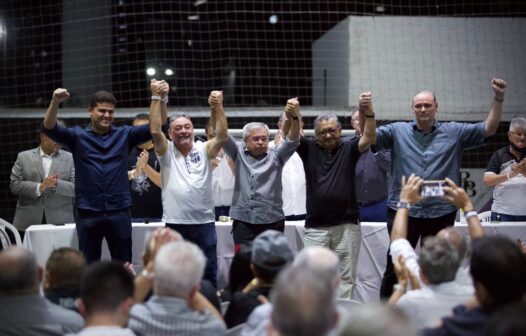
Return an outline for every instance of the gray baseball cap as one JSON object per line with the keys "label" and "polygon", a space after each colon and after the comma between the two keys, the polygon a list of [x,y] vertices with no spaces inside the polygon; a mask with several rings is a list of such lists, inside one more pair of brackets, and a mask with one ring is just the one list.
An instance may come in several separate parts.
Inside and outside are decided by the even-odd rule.
{"label": "gray baseball cap", "polygon": [[253,243],[251,261],[254,265],[268,269],[279,269],[281,268],[293,260],[294,256],[287,239],[282,232],[272,230],[267,230],[257,236]]}

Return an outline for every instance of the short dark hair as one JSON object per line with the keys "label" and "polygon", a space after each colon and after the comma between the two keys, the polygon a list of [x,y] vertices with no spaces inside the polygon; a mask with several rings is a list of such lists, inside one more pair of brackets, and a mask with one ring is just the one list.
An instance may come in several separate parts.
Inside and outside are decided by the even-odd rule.
{"label": "short dark hair", "polygon": [[490,295],[491,302],[491,306],[486,308],[494,309],[516,301],[520,301],[526,290],[526,257],[515,243],[506,237],[500,236],[486,236],[473,241],[473,249],[471,257],[470,270],[474,283],[481,283]]}
{"label": "short dark hair", "polygon": [[100,261],[92,264],[87,268],[81,283],[80,296],[84,304],[86,310],[86,314],[89,315],[95,312],[113,312],[126,300],[133,297],[134,291],[134,280],[132,274],[120,263],[113,261]]}
{"label": "short dark hair", "polygon": [[98,91],[92,95],[90,100],[89,107],[90,110],[94,108],[100,103],[109,103],[115,105],[116,105],[116,99],[113,94],[107,91],[101,90],[102,91]]}
{"label": "short dark hair", "polygon": [[79,286],[86,267],[86,261],[83,254],[79,251],[75,249],[67,247],[63,247],[54,250],[49,257],[46,263],[46,270],[50,275],[53,281],[52,288],[60,286],[72,285]]}

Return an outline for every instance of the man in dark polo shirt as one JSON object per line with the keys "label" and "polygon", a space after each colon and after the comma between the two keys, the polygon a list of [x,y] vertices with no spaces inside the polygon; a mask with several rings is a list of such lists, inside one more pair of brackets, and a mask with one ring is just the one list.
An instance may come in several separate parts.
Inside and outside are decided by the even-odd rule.
{"label": "man in dark polo shirt", "polygon": [[[56,123],[58,106],[68,98],[70,93],[65,89],[59,88],[54,91],[52,100],[44,118],[44,131],[51,139],[66,146],[71,150],[76,170],[75,179],[75,200],[77,209],[76,228],[79,241],[79,248],[84,254],[88,263],[100,260],[102,239],[106,238],[112,259],[131,262],[132,253],[132,242],[130,213],[131,199],[128,178],[128,154],[132,148],[151,139],[148,125],[138,126],[113,126],[116,99],[111,93],[104,91],[97,92],[92,96],[89,108],[90,124],[84,127],[63,128]],[[152,100],[160,100],[168,94],[163,81],[159,81],[159,96],[152,96]]]}
{"label": "man in dark polo shirt", "polygon": [[327,114],[318,116],[315,121],[315,129],[316,139],[309,139],[302,137],[297,151],[303,161],[306,178],[307,194],[307,214],[305,224],[305,246],[323,246],[335,251],[339,258],[338,268],[341,273],[341,282],[339,290],[339,296],[345,298],[351,298],[356,278],[356,269],[361,239],[361,232],[358,219],[358,210],[356,202],[355,183],[355,172],[356,162],[361,152],[366,151],[375,141],[375,122],[370,91],[360,94],[360,113],[366,115],[363,135],[359,138],[347,139],[344,142],[341,138],[341,125],[336,115]]}

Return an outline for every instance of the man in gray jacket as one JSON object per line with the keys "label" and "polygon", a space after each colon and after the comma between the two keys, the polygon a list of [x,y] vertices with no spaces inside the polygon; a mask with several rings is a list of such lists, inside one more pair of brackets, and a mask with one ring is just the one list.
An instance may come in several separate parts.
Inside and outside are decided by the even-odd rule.
{"label": "man in gray jacket", "polygon": [[60,146],[44,134],[40,125],[38,132],[41,144],[36,148],[19,153],[11,172],[10,180],[10,187],[12,194],[19,196],[13,223],[23,237],[25,231],[30,225],[47,223],[54,224],[74,223],[73,208],[75,171],[71,153],[60,149]]}

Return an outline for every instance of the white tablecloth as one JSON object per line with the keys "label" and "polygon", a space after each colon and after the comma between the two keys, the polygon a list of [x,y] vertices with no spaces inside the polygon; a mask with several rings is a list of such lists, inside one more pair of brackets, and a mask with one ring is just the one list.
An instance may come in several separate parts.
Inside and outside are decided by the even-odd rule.
{"label": "white tablecloth", "polygon": [[[34,252],[39,264],[44,265],[53,250],[62,247],[69,247],[78,248],[78,241],[75,228],[75,224],[57,225],[44,224],[30,226],[26,231],[23,243],[25,247]],[[232,222],[216,222],[217,241],[218,275],[218,287],[224,287],[228,282],[228,272],[234,253],[234,244],[231,233]],[[164,227],[164,223],[133,223],[132,238],[132,262],[138,272],[142,269],[142,254],[148,235],[158,227]],[[303,221],[297,222],[287,222],[284,230],[293,251],[297,251],[303,247],[302,235],[303,229]],[[111,259],[105,239],[103,242],[102,259]]]}
{"label": "white tablecloth", "polygon": [[[358,264],[357,284],[354,295],[355,299],[364,302],[379,301],[378,293],[386,261],[386,256],[389,239],[385,223],[362,223],[362,242]],[[30,226],[26,231],[23,245],[34,252],[39,263],[44,265],[51,252],[57,248],[66,246],[78,248],[78,243],[74,224],[67,224],[63,226],[45,225]],[[234,244],[232,239],[230,222],[217,222],[216,227],[218,242],[217,246],[218,266],[218,286],[223,287],[228,281],[228,272],[234,253]],[[147,235],[158,227],[164,226],[164,223],[134,223],[132,234],[133,244],[132,261],[140,271],[142,262],[141,257]],[[526,241],[526,223],[501,223],[497,224],[484,224],[487,234],[500,234],[515,239],[519,238]],[[285,233],[293,250],[298,252],[303,246],[303,222],[286,222]],[[103,247],[103,259],[109,259],[109,254],[105,241]],[[467,235],[467,228],[465,224],[456,223],[456,226]]]}

